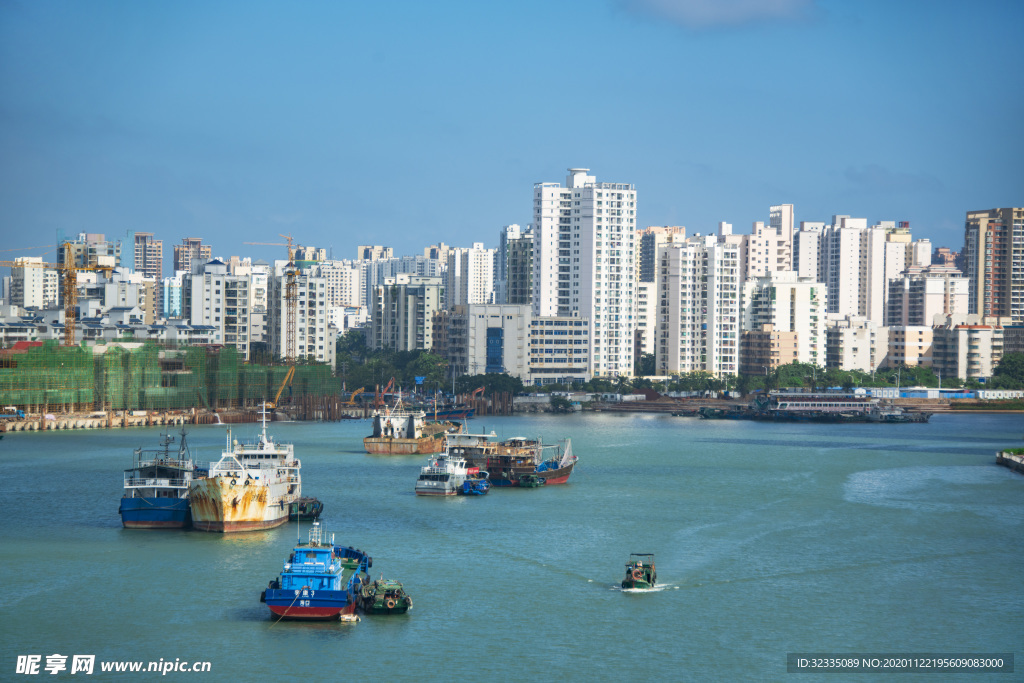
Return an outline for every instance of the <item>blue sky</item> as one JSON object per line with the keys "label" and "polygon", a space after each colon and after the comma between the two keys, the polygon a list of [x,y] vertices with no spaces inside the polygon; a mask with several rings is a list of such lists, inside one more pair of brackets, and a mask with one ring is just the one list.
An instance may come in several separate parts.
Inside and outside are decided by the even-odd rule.
{"label": "blue sky", "polygon": [[21,248],[53,244],[58,229],[122,237],[127,230],[151,231],[164,241],[166,253],[185,236],[202,237],[219,256],[282,257],[283,249],[245,246],[244,241],[279,242],[279,232],[351,259],[358,244],[386,244],[407,255],[440,241],[456,246],[495,245],[501,225],[530,222],[533,182],[564,182],[567,166],[589,167],[601,182],[633,182],[638,190],[638,225],[685,225],[691,233],[712,231],[722,219],[744,233],[776,203],[794,203],[797,220],[829,221],[833,214],[910,222],[915,235],[959,250],[965,211],[1024,204],[1024,2],[1009,1],[661,0],[529,0],[487,3],[445,0],[406,2],[73,2],[0,0],[0,259],[43,252]]}

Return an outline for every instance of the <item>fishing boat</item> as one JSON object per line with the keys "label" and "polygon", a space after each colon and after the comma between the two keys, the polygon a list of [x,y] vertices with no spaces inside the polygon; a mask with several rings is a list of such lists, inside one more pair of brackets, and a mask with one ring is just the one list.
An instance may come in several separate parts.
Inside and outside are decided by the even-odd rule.
{"label": "fishing boat", "polygon": [[504,487],[519,486],[523,475],[535,475],[547,484],[562,484],[567,482],[578,460],[577,456],[573,454],[571,440],[567,439],[559,444],[545,445],[540,441],[517,436],[500,442],[492,431],[490,434],[470,434],[466,433],[450,434],[446,437],[447,452],[464,457],[468,465],[477,467],[487,472],[492,486]]}
{"label": "fishing boat", "polygon": [[632,553],[626,567],[626,574],[620,585],[624,589],[644,589],[653,588],[656,583],[657,575],[653,553]]}
{"label": "fishing boat", "polygon": [[400,582],[384,579],[382,574],[380,579],[370,583],[363,582],[359,597],[360,605],[365,614],[404,614],[413,608],[413,601],[405,592],[403,586]]}
{"label": "fishing boat", "polygon": [[309,530],[308,542],[295,545],[278,578],[271,580],[259,599],[266,604],[272,613],[281,619],[300,620],[329,620],[353,614],[358,604],[359,592],[364,582],[369,583],[368,569],[372,566],[372,559],[359,549],[334,545],[333,538],[325,539],[319,522],[314,522]]}
{"label": "fishing boat", "polygon": [[187,528],[191,523],[189,488],[196,473],[196,468],[186,445],[186,433],[183,429],[176,453],[169,449],[176,439],[164,433],[159,449],[135,449],[133,456],[133,467],[124,471],[124,492],[118,509],[124,528],[139,529],[154,529]]}
{"label": "fishing boat", "polygon": [[460,489],[457,495],[474,496],[486,495],[490,489],[490,483],[488,477],[488,472],[479,470],[478,467],[467,468],[467,476]]}
{"label": "fishing boat", "polygon": [[312,497],[303,497],[292,502],[289,508],[289,521],[313,521],[319,518],[323,511],[323,504],[319,499]]}
{"label": "fishing boat", "polygon": [[441,453],[444,449],[444,439],[447,434],[460,431],[462,427],[457,423],[442,421],[428,421],[424,410],[412,410],[403,408],[400,397],[395,406],[375,410],[373,414],[373,433],[363,439],[365,451],[370,454],[393,455],[411,455]]}
{"label": "fishing boat", "polygon": [[518,486],[522,488],[537,488],[545,485],[547,480],[535,474],[524,474],[519,477]]}
{"label": "fishing boat", "polygon": [[[452,496],[460,493],[469,474],[469,469],[464,458],[446,453],[429,458],[427,465],[423,466],[414,488],[416,495],[429,495]],[[474,472],[479,472],[479,468],[473,468]]]}
{"label": "fishing boat", "polygon": [[228,533],[273,528],[288,522],[291,503],[301,499],[300,461],[295,458],[292,444],[277,443],[267,433],[267,411],[265,406],[262,412],[262,431],[254,443],[242,443],[232,440],[230,427],[227,432],[227,445],[220,460],[210,464],[207,477],[193,479],[189,491],[191,502],[193,527],[199,530]]}

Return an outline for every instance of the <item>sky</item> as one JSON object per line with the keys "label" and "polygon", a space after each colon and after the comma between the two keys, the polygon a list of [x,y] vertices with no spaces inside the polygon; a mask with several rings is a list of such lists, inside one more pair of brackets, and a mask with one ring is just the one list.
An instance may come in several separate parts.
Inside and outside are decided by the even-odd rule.
{"label": "sky", "polygon": [[914,236],[959,250],[966,211],[1024,205],[1024,3],[1014,0],[591,0],[302,2],[0,0],[0,260],[35,254],[54,261],[56,233],[96,232],[118,240],[129,231],[149,231],[164,242],[166,277],[174,243],[200,236],[220,257],[284,258],[284,248],[244,242],[280,242],[287,233],[299,244],[326,248],[334,258],[355,258],[357,244],[382,244],[406,256],[432,244],[496,246],[502,225],[531,222],[533,183],[564,182],[569,167],[588,167],[599,182],[633,183],[638,192],[638,225],[686,225],[689,234],[713,232],[723,220],[743,234],[775,204],[793,203],[796,221],[830,221],[834,214],[910,223]]}

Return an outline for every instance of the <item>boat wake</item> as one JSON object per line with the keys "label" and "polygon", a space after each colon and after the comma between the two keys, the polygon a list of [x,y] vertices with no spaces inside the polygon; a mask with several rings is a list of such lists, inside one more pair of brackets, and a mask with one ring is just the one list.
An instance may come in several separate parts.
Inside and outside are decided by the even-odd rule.
{"label": "boat wake", "polygon": [[678,590],[679,586],[672,584],[661,584],[651,588],[622,588],[618,585],[612,586],[610,590],[617,590],[623,593],[633,593],[637,594],[654,593],[671,590]]}

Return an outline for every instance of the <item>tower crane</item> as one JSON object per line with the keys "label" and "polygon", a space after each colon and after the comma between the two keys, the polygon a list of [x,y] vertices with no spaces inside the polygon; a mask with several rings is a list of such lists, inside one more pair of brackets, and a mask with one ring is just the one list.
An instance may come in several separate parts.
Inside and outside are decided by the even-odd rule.
{"label": "tower crane", "polygon": [[106,277],[114,270],[114,266],[77,266],[74,262],[71,242],[63,242],[63,263],[32,262],[14,261],[0,261],[0,267],[24,268],[23,267],[52,269],[62,271],[62,290],[64,302],[64,346],[75,346],[77,311],[77,271],[96,271],[103,272]]}
{"label": "tower crane", "polygon": [[287,243],[244,242],[249,245],[274,246],[286,246],[288,250],[288,263],[285,269],[286,280],[285,291],[285,340],[283,357],[286,363],[294,365],[297,353],[296,330],[297,308],[298,298],[296,277],[298,270],[295,264],[293,242],[291,235],[282,235],[278,235],[285,239]]}

